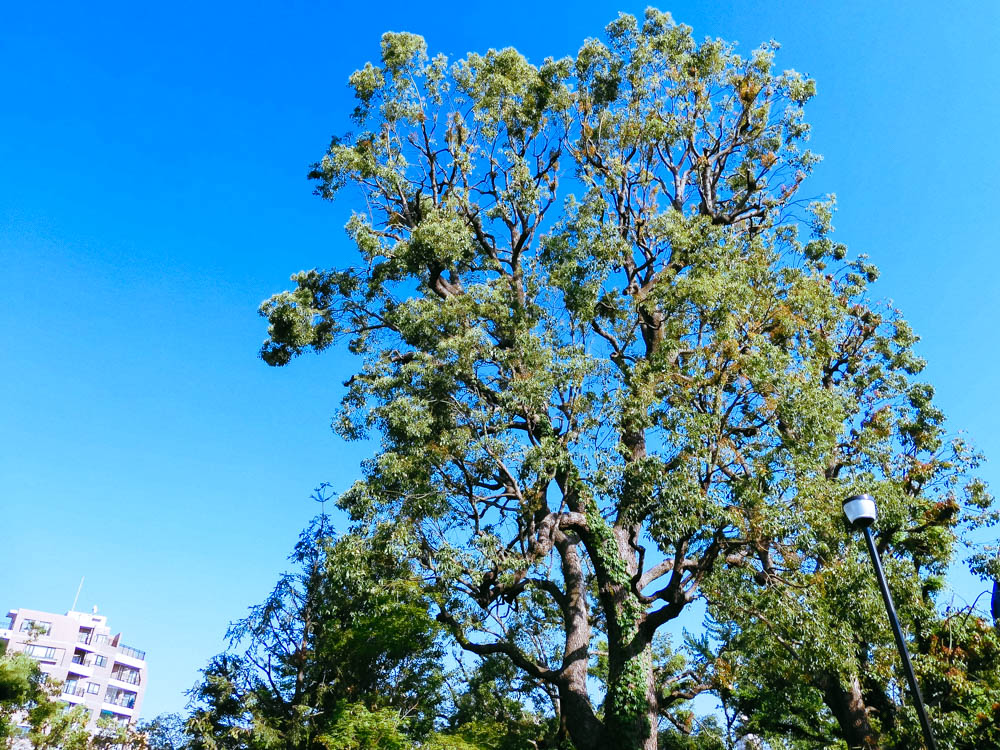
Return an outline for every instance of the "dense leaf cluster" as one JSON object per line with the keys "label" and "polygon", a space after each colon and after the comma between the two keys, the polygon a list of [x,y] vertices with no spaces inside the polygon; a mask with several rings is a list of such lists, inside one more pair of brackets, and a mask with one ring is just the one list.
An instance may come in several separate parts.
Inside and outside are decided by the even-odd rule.
{"label": "dense leaf cluster", "polygon": [[406,730],[419,738],[432,729],[442,681],[437,625],[428,613],[425,600],[405,561],[413,552],[390,534],[363,539],[351,534],[334,540],[323,516],[303,533],[292,557],[299,569],[282,577],[268,598],[229,628],[230,649],[211,661],[193,695],[193,712],[187,724],[194,748],[318,748],[328,744],[349,746],[346,737],[375,735],[386,748],[405,718]]}

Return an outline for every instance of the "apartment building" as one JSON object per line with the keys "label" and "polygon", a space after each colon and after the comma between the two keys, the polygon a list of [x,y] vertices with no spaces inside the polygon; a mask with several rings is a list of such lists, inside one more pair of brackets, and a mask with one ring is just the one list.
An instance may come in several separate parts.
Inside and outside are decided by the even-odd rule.
{"label": "apartment building", "polygon": [[28,609],[9,610],[7,628],[0,628],[0,641],[6,641],[8,651],[21,651],[37,660],[47,680],[63,682],[61,700],[72,705],[84,705],[90,713],[89,727],[95,730],[98,719],[105,717],[121,723],[133,723],[139,715],[145,690],[147,672],[144,652],[123,643],[120,633],[112,635],[105,616],[97,615],[95,606],[93,614],[71,611],[63,615]]}

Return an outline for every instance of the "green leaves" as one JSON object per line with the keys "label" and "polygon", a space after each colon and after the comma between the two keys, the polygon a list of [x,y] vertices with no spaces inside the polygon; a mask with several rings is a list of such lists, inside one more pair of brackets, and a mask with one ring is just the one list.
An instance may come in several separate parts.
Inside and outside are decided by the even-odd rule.
{"label": "green leaves", "polygon": [[[803,205],[798,192],[820,158],[809,151],[805,109],[816,83],[793,70],[776,70],[777,43],[768,42],[744,57],[722,39],[698,40],[668,15],[650,8],[641,20],[623,13],[571,60],[546,59],[539,67],[511,48],[470,54],[450,65],[412,34],[386,34],[379,65],[368,64],[352,76],[360,133],[334,141],[311,175],[325,199],[349,190],[364,201],[345,227],[360,256],[352,269],[303,272],[260,308],[270,327],[261,357],[275,366],[343,339],[361,359],[334,422],[344,438],[381,437],[380,448],[339,503],[365,533],[383,526],[405,532],[419,584],[462,649],[504,659],[563,697],[578,750],[653,742],[662,677],[647,657],[657,628],[703,596],[720,627],[719,694],[782,718],[784,728],[747,719],[746,731],[785,732],[804,742],[832,741],[853,726],[835,706],[883,700],[868,683],[889,675],[875,594],[851,602],[847,582],[860,583],[860,559],[839,515],[844,495],[872,491],[880,500],[880,538],[902,605],[914,623],[926,621],[959,530],[990,521],[988,493],[970,477],[979,458],[960,441],[949,442],[930,387],[913,380],[924,364],[912,350],[918,340],[899,312],[869,298],[878,268],[833,239],[834,196]],[[586,667],[600,638],[607,640],[607,701],[599,710],[586,687]],[[790,699],[763,688],[770,680],[790,687]]]}
{"label": "green leaves", "polygon": [[19,713],[31,707],[33,703],[45,699],[40,680],[40,672],[37,662],[24,654],[8,653],[6,643],[0,643],[0,742],[6,742],[17,735],[16,719]]}
{"label": "green leaves", "polygon": [[457,88],[467,96],[472,104],[475,120],[483,124],[488,134],[497,134],[503,127],[516,140],[521,141],[544,126],[547,112],[557,113],[568,108],[570,100],[568,91],[561,82],[568,76],[569,60],[555,61],[549,58],[541,70],[530,64],[522,55],[511,47],[499,51],[491,50],[485,55],[471,54],[464,60],[456,63],[453,72]]}
{"label": "green leaves", "polygon": [[323,516],[304,532],[292,556],[300,570],[282,577],[269,597],[229,629],[230,651],[216,657],[205,670],[203,682],[194,690],[194,710],[188,727],[197,747],[235,746],[256,748],[383,747],[410,748],[412,738],[425,735],[432,727],[443,677],[437,625],[428,612],[429,603],[406,561],[415,551],[400,527],[375,526],[366,538],[350,535],[332,540]]}

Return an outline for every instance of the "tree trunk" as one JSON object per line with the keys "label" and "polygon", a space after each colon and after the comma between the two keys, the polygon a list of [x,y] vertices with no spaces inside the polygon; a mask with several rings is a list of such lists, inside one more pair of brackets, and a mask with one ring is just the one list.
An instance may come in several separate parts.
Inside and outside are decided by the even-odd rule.
{"label": "tree trunk", "polygon": [[558,685],[561,713],[571,738],[577,750],[603,750],[603,726],[594,713],[587,684],[591,630],[587,600],[587,585],[580,557],[575,544],[560,532],[556,544],[560,554],[566,591],[562,605],[566,631],[566,639],[563,660],[563,675]]}
{"label": "tree trunk", "polygon": [[571,688],[569,684],[564,683],[559,686],[562,718],[565,722],[570,737],[576,750],[605,750],[608,746],[605,741],[606,732],[604,725],[595,717],[588,693]]}
{"label": "tree trunk", "polygon": [[[656,750],[658,722],[657,700],[653,674],[651,647],[647,645],[640,651],[615,658],[614,648],[609,649],[609,671],[608,692],[604,705],[606,740],[605,746],[610,750]],[[625,650],[631,653],[631,647]]]}
{"label": "tree trunk", "polygon": [[[563,678],[560,688],[561,705],[568,719],[571,739],[578,750],[657,750],[658,715],[651,645],[641,626],[645,618],[645,609],[631,589],[631,579],[637,572],[637,561],[630,551],[627,533],[605,523],[595,511],[589,515],[588,548],[598,579],[599,598],[606,616],[608,643],[608,681],[602,722],[595,717],[586,686],[586,664],[579,658],[589,652],[582,636],[590,637],[589,617],[584,606],[585,582],[574,548],[560,545],[568,594],[565,606],[567,633]],[[574,605],[581,607],[574,612]]]}
{"label": "tree trunk", "polygon": [[621,671],[608,680],[608,693],[604,707],[604,720],[607,737],[606,747],[610,750],[656,750],[658,717],[656,709],[656,691],[653,681],[653,662],[651,650],[648,648],[620,664]]}
{"label": "tree trunk", "polygon": [[647,648],[644,652],[620,665],[617,676],[609,679],[608,695],[605,700],[603,723],[595,718],[588,695],[572,689],[566,684],[560,687],[560,704],[570,738],[577,750],[658,750],[658,716],[653,678],[651,649]]}
{"label": "tree trunk", "polygon": [[856,676],[852,676],[848,688],[843,687],[837,675],[826,675],[820,682],[823,691],[824,701],[834,716],[840,727],[843,738],[851,750],[870,750],[878,747],[878,742],[868,718],[866,707],[862,695],[860,683]]}

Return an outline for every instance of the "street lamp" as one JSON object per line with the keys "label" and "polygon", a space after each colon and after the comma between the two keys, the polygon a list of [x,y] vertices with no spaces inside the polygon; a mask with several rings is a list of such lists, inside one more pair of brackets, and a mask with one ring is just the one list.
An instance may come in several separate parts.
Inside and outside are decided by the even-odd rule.
{"label": "street lamp", "polygon": [[875,500],[869,495],[863,494],[847,498],[843,504],[843,510],[852,528],[862,529],[873,564],[892,628],[895,640],[904,668],[911,693],[914,701],[928,750],[938,750],[933,736],[913,669],[880,560],[870,529],[877,516]]}

